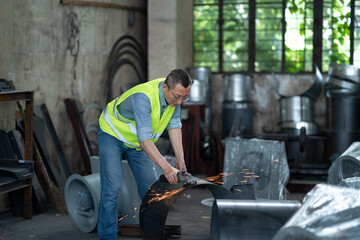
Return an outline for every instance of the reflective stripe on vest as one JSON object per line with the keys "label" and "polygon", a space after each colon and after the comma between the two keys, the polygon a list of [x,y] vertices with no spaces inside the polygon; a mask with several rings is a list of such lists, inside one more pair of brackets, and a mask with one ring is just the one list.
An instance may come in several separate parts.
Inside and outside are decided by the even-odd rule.
{"label": "reflective stripe on vest", "polygon": [[[117,110],[116,109],[117,103],[120,98],[120,95],[116,100],[114,104],[113,111],[114,116],[119,120],[125,123],[127,123],[130,130],[132,134],[137,135],[137,131],[135,127],[132,122],[128,121],[125,121],[127,120],[121,118],[118,114]],[[108,119],[110,120],[110,118],[108,115]]]}
{"label": "reflective stripe on vest", "polygon": [[118,131],[111,121],[110,117],[108,113],[108,107],[107,105],[104,111],[104,118],[107,123],[111,128],[120,140],[125,143],[131,146],[138,148],[140,146],[137,146],[131,143],[124,138]]}

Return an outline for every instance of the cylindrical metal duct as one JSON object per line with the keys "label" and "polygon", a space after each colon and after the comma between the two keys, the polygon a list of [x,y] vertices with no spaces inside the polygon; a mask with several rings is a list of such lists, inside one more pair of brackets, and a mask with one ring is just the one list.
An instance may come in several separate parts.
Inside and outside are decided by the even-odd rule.
{"label": "cylindrical metal duct", "polygon": [[329,69],[328,75],[331,76],[342,79],[345,79],[360,84],[360,69],[356,67],[353,65],[345,64],[331,63]]}
{"label": "cylindrical metal duct", "polygon": [[[98,209],[100,198],[101,187],[100,182],[100,176],[98,172],[84,177],[77,174],[72,175],[66,180],[64,195],[68,213],[72,221],[77,228],[83,232],[90,232],[96,229],[98,217]],[[125,218],[120,221],[124,224],[139,224],[138,214],[140,207],[140,198],[135,179],[127,162],[128,161],[122,161],[122,173],[123,175],[121,189],[118,198],[118,213]]]}
{"label": "cylindrical metal duct", "polygon": [[193,79],[193,82],[191,88],[190,97],[190,101],[195,103],[202,104],[207,104],[207,95],[206,82],[201,80],[195,79]]}
{"label": "cylindrical metal duct", "polygon": [[331,131],[360,131],[360,97],[334,97],[330,98],[327,98],[326,101],[327,110],[326,115],[326,119],[327,129]]}
{"label": "cylindrical metal duct", "polygon": [[73,174],[67,179],[65,187],[65,200],[68,214],[76,227],[83,232],[90,232],[94,230],[97,224],[98,216],[98,210],[100,195],[100,180],[99,173],[96,173],[83,177],[77,174]]}
{"label": "cylindrical metal duct", "polygon": [[358,92],[360,89],[360,84],[358,84],[354,82],[342,79],[337,78],[329,75],[327,79],[326,86],[327,89],[346,89],[351,91],[352,92]]}
{"label": "cylindrical metal duct", "polygon": [[241,74],[229,74],[224,76],[224,89],[223,116],[223,135],[226,137],[231,137],[242,136],[245,134],[252,134],[253,130],[253,111],[252,104],[250,96],[251,90],[251,78],[249,75]]}
{"label": "cylindrical metal duct", "polygon": [[193,80],[193,84],[191,89],[190,96],[189,104],[202,104],[206,105],[205,112],[205,123],[207,130],[212,130],[212,124],[211,95],[211,69],[206,67],[191,67],[186,69]]}
{"label": "cylindrical metal duct", "polygon": [[352,143],[356,141],[360,141],[360,97],[332,97],[326,99],[326,124],[327,128],[326,153],[326,159],[335,153],[341,153],[345,151]]}
{"label": "cylindrical metal duct", "polygon": [[205,103],[210,106],[211,100],[211,80],[210,82],[211,76],[211,70],[210,68],[202,67],[192,67],[186,69],[193,80],[193,85],[192,87],[190,97],[191,95],[190,101],[195,102],[200,102]]}
{"label": "cylindrical metal duct", "polygon": [[332,63],[330,66],[328,75],[326,83],[324,87],[325,89],[325,95],[330,98],[335,97],[341,97],[339,98],[348,97],[355,97],[360,96],[360,69],[352,65]]}
{"label": "cylindrical metal duct", "polygon": [[280,101],[281,116],[280,117],[281,122],[314,122],[314,101],[308,97],[294,96],[295,97],[282,98]]}
{"label": "cylindrical metal duct", "polygon": [[243,102],[250,101],[251,81],[251,80],[250,76],[242,74],[228,74],[230,75],[225,75],[224,80],[224,102]]}
{"label": "cylindrical metal duct", "polygon": [[243,239],[262,240],[271,239],[283,225],[302,205],[297,201],[259,200],[240,200],[220,199],[216,199],[213,205],[211,221],[211,239]]}
{"label": "cylindrical metal duct", "polygon": [[360,141],[360,131],[327,131],[326,134],[326,140],[325,155],[327,160],[330,157],[334,154],[339,154],[345,151],[352,143],[356,141]]}
{"label": "cylindrical metal duct", "polygon": [[294,97],[280,98],[280,122],[282,130],[285,132],[300,134],[300,128],[305,127],[307,135],[311,135],[316,134],[320,131],[317,125],[314,120],[315,119],[314,106],[314,100],[308,97],[302,96],[292,96]]}
{"label": "cylindrical metal duct", "polygon": [[252,102],[223,102],[223,130],[224,136],[229,136],[233,128],[233,134],[237,135],[250,134],[253,132],[253,119],[252,117],[253,113]]}

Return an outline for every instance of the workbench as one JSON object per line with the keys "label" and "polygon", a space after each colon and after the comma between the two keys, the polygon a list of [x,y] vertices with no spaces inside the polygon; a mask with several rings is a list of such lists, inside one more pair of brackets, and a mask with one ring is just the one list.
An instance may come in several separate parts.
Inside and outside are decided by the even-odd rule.
{"label": "workbench", "polygon": [[[0,92],[0,103],[8,102],[25,101],[25,120],[24,118],[25,125],[24,148],[24,160],[33,160],[33,109],[34,105],[33,101],[34,91],[6,91],[4,92]],[[9,192],[21,189],[23,189],[24,193],[24,207],[23,216],[26,220],[32,218],[32,177],[24,180],[20,180],[3,176],[0,176],[0,194]]]}

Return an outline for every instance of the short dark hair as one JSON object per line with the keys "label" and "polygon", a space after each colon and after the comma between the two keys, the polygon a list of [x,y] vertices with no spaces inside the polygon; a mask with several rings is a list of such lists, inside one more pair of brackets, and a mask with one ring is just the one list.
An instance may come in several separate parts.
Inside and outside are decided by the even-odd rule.
{"label": "short dark hair", "polygon": [[175,87],[176,85],[180,83],[184,88],[186,88],[192,84],[192,80],[189,74],[185,71],[181,69],[175,69],[171,71],[166,78],[165,83],[169,88],[170,89],[176,88]]}

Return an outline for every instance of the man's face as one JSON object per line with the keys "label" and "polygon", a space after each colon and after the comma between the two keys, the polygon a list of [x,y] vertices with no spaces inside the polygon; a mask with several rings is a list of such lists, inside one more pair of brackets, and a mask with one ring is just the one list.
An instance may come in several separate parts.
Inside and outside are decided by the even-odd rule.
{"label": "man's face", "polygon": [[180,84],[176,84],[174,88],[173,89],[169,89],[169,87],[164,83],[163,85],[164,95],[167,102],[167,103],[173,107],[175,107],[178,105],[183,103],[183,102],[188,100],[190,96],[189,97],[191,87],[189,86],[186,88],[185,88]]}

